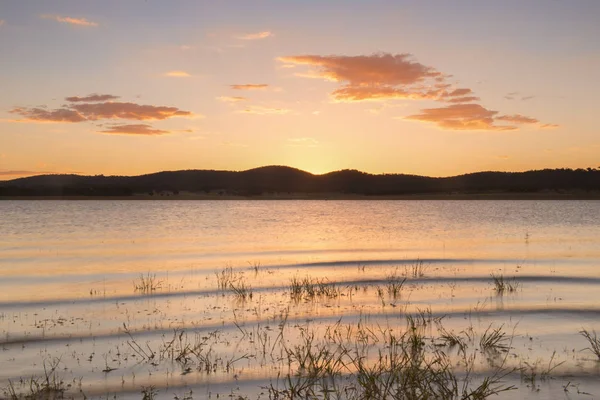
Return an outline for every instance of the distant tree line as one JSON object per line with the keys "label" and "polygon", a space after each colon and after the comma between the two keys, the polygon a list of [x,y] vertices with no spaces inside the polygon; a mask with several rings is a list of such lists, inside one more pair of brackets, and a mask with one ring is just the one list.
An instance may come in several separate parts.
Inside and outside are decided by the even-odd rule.
{"label": "distant tree line", "polygon": [[230,194],[246,196],[254,196],[266,193],[338,193],[368,195],[390,195],[440,193],[450,193],[572,191],[600,191],[600,170],[595,168],[581,169],[548,169],[514,173],[508,172],[481,172],[442,178],[400,174],[388,174],[374,175],[354,170],[343,170],[321,175],[315,175],[290,167],[270,166],[240,172],[203,170],[168,171],[132,177],[116,176],[43,175],[0,182],[0,196],[125,196],[136,194],[168,195],[181,192]]}

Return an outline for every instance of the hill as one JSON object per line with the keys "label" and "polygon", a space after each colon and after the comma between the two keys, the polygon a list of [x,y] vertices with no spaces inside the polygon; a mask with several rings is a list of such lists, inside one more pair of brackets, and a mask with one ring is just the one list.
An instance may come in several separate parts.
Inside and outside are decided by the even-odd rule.
{"label": "hill", "polygon": [[199,193],[215,193],[242,196],[253,196],[268,193],[295,193],[318,194],[334,193],[360,195],[391,195],[453,193],[514,193],[550,191],[554,192],[591,191],[600,191],[600,169],[549,169],[520,172],[481,172],[442,178],[400,174],[370,174],[354,170],[343,170],[320,175],[315,175],[298,169],[282,166],[267,166],[243,171],[194,170],[166,171],[137,176],[120,176],[42,175],[0,182],[0,196],[127,196],[135,194],[176,193],[182,192]]}

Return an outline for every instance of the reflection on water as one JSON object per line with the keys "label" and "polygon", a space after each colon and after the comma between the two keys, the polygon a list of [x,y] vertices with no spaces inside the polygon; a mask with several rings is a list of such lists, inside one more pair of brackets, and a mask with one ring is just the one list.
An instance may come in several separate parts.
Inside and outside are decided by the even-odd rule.
{"label": "reflection on water", "polygon": [[[252,394],[258,380],[274,379],[279,362],[243,358],[244,367],[233,372],[225,368],[211,378],[198,372],[172,375],[174,365],[141,365],[131,350],[127,361],[121,355],[128,339],[123,328],[158,347],[174,329],[187,329],[200,336],[218,329],[220,339],[213,344],[230,358],[250,352],[239,324],[275,339],[282,313],[288,314],[287,342],[292,343],[298,338],[298,327],[307,323],[319,331],[340,319],[352,325],[359,321],[376,326],[403,326],[405,314],[427,311],[432,318],[442,318],[449,329],[464,330],[467,323],[480,333],[492,322],[514,330],[515,364],[550,358],[557,351],[563,373],[585,378],[590,375],[592,358],[579,351],[587,347],[578,330],[600,328],[600,308],[595,300],[600,284],[600,201],[110,201],[4,201],[0,203],[0,331],[4,352],[0,354],[0,387],[8,380],[39,373],[38,354],[60,357],[67,376],[84,375],[88,392],[102,395],[105,391],[134,392],[141,383],[160,385],[221,385],[227,394],[234,379],[246,379]],[[292,278],[323,279],[339,291],[333,298],[294,302],[289,299]],[[240,303],[232,291],[219,289],[217,274],[230,269],[235,282],[249,285],[253,297]],[[517,292],[498,297],[491,283],[491,272],[518,280]],[[407,278],[398,298],[385,291],[392,277]],[[153,279],[153,290],[145,293],[135,290],[141,275]],[[107,363],[119,367],[101,382],[96,375]]]}

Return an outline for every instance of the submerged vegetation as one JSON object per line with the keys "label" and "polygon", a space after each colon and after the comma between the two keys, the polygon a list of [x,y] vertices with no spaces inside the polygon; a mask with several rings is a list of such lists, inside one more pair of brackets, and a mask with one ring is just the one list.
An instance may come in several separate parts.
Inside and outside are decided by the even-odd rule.
{"label": "submerged vegetation", "polygon": [[497,295],[501,296],[506,293],[513,293],[517,291],[519,287],[519,283],[516,280],[516,278],[510,279],[505,279],[502,274],[497,275],[493,273],[491,275],[493,281],[494,289]]}
{"label": "submerged vegetation", "polygon": [[600,339],[597,335],[595,331],[591,331],[591,332],[585,329],[582,329],[579,333],[588,341],[589,345],[585,350],[588,350],[592,352],[598,359],[600,362]]}
{"label": "submerged vegetation", "polygon": [[[318,276],[290,277],[287,285],[253,288],[247,275],[252,270],[253,285],[273,273],[258,262],[250,264],[248,269],[235,269],[229,265],[205,278],[213,289],[203,295],[204,312],[219,308],[220,320],[212,324],[212,317],[186,325],[183,317],[173,319],[166,327],[159,323],[153,327],[136,323],[135,315],[125,308],[122,315],[127,319],[102,351],[100,366],[91,368],[92,372],[101,372],[109,382],[119,378],[121,389],[135,391],[144,399],[164,398],[172,386],[187,382],[205,382],[235,379],[242,374],[255,374],[268,383],[252,396],[238,394],[231,389],[230,397],[237,399],[344,399],[348,400],[387,399],[446,399],[479,400],[517,389],[519,382],[536,389],[563,365],[555,351],[549,361],[531,360],[518,353],[513,342],[524,337],[505,331],[506,324],[480,320],[487,301],[473,311],[456,316],[434,311],[432,307],[412,298],[424,295],[430,280],[424,277],[427,267],[421,260],[404,266],[381,269],[373,279],[341,282]],[[87,398],[82,381],[66,384],[59,374],[59,364],[67,369],[80,367],[82,356],[73,351],[73,360],[66,364],[59,358],[45,358],[41,378],[10,380],[2,392],[9,399],[56,399],[78,395]],[[171,316],[156,305],[157,296],[149,296],[162,287],[164,282],[149,272],[134,282],[135,291],[147,295],[144,311],[148,316],[157,313],[157,320],[167,319]],[[499,296],[516,291],[520,283],[492,273],[495,291]],[[600,342],[595,332],[583,329],[579,334],[589,342],[589,349],[600,359]],[[186,383],[171,397],[177,400],[193,400],[192,389]],[[93,347],[85,362],[95,364],[96,339],[92,337]],[[342,305],[346,311],[354,314],[333,318]],[[446,293],[449,297],[456,289],[456,283],[450,282]],[[154,375],[166,377],[166,388],[162,382]],[[135,375],[148,370],[146,379]],[[366,271],[364,266],[358,270],[361,278]],[[567,382],[566,387],[577,387],[576,383]],[[123,306],[117,300],[116,306],[119,311]],[[482,277],[481,287],[489,283]],[[60,318],[57,323],[62,326],[65,320]]]}
{"label": "submerged vegetation", "polygon": [[149,294],[161,288],[162,288],[163,281],[156,278],[156,274],[152,274],[148,272],[146,275],[140,274],[139,278],[133,282],[134,291],[144,294]]}

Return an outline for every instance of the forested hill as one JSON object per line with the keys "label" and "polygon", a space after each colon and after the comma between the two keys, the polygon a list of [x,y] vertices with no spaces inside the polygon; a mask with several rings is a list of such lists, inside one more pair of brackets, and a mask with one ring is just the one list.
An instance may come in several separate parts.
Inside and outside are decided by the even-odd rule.
{"label": "forested hill", "polygon": [[0,196],[124,196],[136,194],[177,193],[185,192],[196,193],[215,193],[231,195],[251,196],[269,193],[336,193],[366,195],[387,195],[449,193],[522,192],[600,191],[600,169],[547,169],[515,173],[507,172],[481,172],[441,178],[399,174],[385,174],[375,175],[353,170],[343,170],[321,175],[315,175],[294,168],[279,166],[269,166],[239,172],[208,170],[167,171],[138,176],[118,176],[42,175],[0,182]]}

